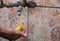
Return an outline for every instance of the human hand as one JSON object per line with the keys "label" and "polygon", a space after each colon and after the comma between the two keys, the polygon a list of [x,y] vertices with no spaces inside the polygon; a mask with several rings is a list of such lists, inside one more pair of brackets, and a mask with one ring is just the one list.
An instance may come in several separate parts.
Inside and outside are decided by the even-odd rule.
{"label": "human hand", "polygon": [[26,31],[25,33],[23,29],[20,33],[20,31],[17,31],[12,28],[0,27],[1,31],[0,29],[0,37],[2,37],[9,40],[16,40],[21,37],[26,37]]}

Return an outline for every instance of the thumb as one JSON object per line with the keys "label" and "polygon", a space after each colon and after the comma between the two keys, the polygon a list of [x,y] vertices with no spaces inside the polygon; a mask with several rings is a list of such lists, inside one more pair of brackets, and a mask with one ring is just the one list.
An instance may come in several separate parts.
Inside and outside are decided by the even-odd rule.
{"label": "thumb", "polygon": [[21,36],[26,37],[28,35],[26,33],[22,32],[20,32],[20,34]]}
{"label": "thumb", "polygon": [[28,35],[22,31],[21,32],[16,30],[15,29],[14,34],[16,34],[20,36],[26,37]]}

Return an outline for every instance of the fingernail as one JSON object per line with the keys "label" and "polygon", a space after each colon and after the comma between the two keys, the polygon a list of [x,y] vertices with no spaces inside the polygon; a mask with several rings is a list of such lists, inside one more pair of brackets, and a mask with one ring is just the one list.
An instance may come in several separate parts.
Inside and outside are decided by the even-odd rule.
{"label": "fingernail", "polygon": [[24,34],[25,38],[27,35],[28,34]]}

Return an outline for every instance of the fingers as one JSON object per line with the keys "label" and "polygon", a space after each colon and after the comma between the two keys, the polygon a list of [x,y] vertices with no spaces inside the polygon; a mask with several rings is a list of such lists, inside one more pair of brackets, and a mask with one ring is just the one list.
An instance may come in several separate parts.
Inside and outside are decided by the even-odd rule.
{"label": "fingers", "polygon": [[16,30],[13,30],[13,33],[20,36],[25,37],[27,36],[25,28],[24,30],[23,28],[21,32]]}
{"label": "fingers", "polygon": [[27,36],[26,33],[20,32],[20,36],[25,37]]}
{"label": "fingers", "polygon": [[21,32],[26,33],[26,30],[24,29],[22,29]]}
{"label": "fingers", "polygon": [[13,39],[14,40],[18,39],[20,37],[26,37],[27,36],[25,31],[27,30],[23,30],[20,32],[21,31],[17,31],[12,28],[7,28],[1,27],[2,31],[1,29],[0,36],[2,37],[9,40]]}
{"label": "fingers", "polygon": [[21,29],[23,30],[19,33],[23,36],[26,37],[27,36],[26,31],[25,29]]}

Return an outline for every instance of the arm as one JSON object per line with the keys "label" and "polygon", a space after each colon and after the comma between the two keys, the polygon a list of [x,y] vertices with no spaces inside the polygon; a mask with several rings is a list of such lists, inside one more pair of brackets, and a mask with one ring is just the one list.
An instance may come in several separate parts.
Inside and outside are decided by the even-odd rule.
{"label": "arm", "polygon": [[15,40],[23,36],[24,38],[25,36],[25,32],[23,35],[23,32],[20,32],[15,30],[11,28],[1,27],[0,25],[0,37],[2,37],[9,40]]}

